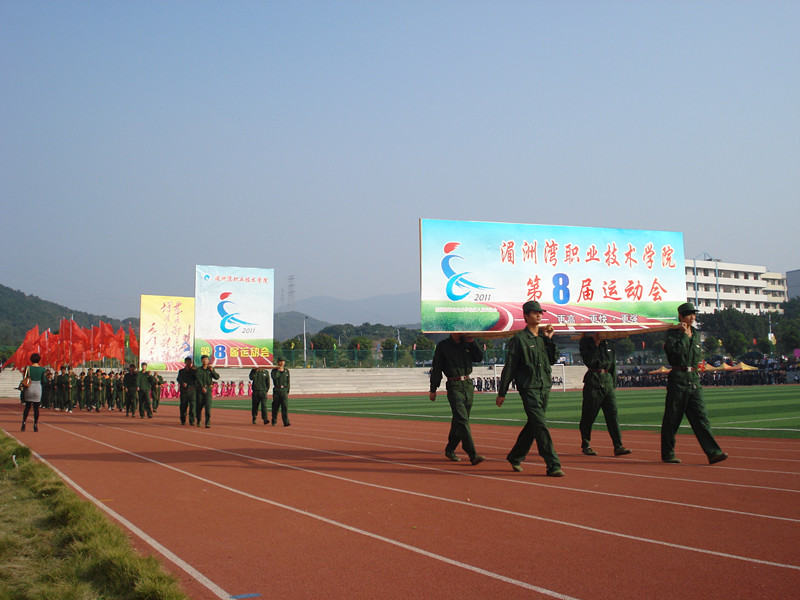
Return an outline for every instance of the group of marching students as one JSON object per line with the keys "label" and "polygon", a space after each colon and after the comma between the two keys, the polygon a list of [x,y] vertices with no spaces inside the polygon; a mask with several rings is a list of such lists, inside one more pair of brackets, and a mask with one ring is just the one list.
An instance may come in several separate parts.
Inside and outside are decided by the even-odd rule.
{"label": "group of marching students", "polygon": [[[152,417],[157,412],[164,388],[168,390],[161,375],[149,370],[146,362],[141,363],[141,369],[131,363],[125,373],[90,368],[78,375],[71,366],[62,365],[58,374],[39,364],[42,356],[33,352],[24,373],[24,377],[19,386],[21,402],[25,405],[21,429],[25,432],[28,415],[33,411],[34,419],[33,429],[37,433],[40,407],[73,414],[74,410],[100,411],[104,409],[125,411],[126,416]],[[213,396],[220,390],[219,375],[211,364],[208,356],[202,355],[200,365],[194,365],[191,357],[185,358],[184,367],[178,371],[177,378],[180,402],[180,420],[182,425],[211,427],[210,414]],[[269,423],[266,400],[271,378],[274,385],[274,400],[272,404],[272,425],[276,425],[279,412],[285,427],[290,425],[287,407],[287,396],[289,392],[289,370],[285,368],[285,359],[279,358],[272,374],[268,375],[265,368],[253,369],[250,374],[253,404],[252,409],[252,421],[255,425],[259,407],[264,424]],[[236,389],[232,381],[228,387],[232,394]]]}
{"label": "group of marching students", "polygon": [[[41,407],[71,413],[75,410],[100,411],[104,409],[121,411],[124,409],[127,416],[135,417],[137,411],[141,418],[152,418],[153,413],[157,411],[162,395],[164,380],[160,374],[147,370],[147,363],[142,363],[142,369],[138,371],[135,365],[131,364],[126,373],[89,368],[77,375],[71,366],[62,365],[59,372],[54,375],[53,371],[46,369],[41,380]],[[24,401],[24,390],[19,398]]]}

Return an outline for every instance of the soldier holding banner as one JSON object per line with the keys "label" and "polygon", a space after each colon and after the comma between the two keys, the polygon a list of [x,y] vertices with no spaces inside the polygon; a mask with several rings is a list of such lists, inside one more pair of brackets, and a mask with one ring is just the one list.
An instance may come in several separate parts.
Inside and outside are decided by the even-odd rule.
{"label": "soldier holding banner", "polygon": [[251,412],[252,418],[252,423],[255,424],[258,413],[260,409],[262,420],[265,425],[269,422],[267,410],[267,396],[270,385],[270,377],[267,371],[264,367],[259,367],[250,370],[249,377],[252,383],[252,408]]}
{"label": "soldier holding banner", "polygon": [[516,383],[527,417],[527,421],[511,451],[506,456],[514,471],[521,472],[523,463],[535,439],[540,456],[544,459],[547,469],[547,476],[562,477],[564,473],[547,427],[545,414],[552,383],[552,365],[558,361],[557,347],[553,341],[554,329],[552,325],[540,326],[544,311],[538,301],[528,301],[522,307],[526,328],[516,334],[510,341],[495,403],[501,407],[513,378]]}
{"label": "soldier holding banner", "polygon": [[291,425],[288,415],[288,394],[290,390],[290,374],[289,370],[285,368],[285,359],[281,356],[278,360],[278,367],[272,370],[271,377],[273,385],[272,419],[270,424],[274,427],[277,423],[277,415],[279,410],[281,415],[283,426],[287,427]]}
{"label": "soldier holding banner", "polygon": [[581,435],[581,450],[583,454],[596,457],[597,453],[591,446],[591,431],[598,414],[602,408],[606,425],[614,447],[615,457],[632,453],[622,445],[615,392],[617,378],[616,361],[616,350],[614,342],[608,339],[601,339],[599,333],[584,334],[579,343],[580,355],[587,369],[583,380],[582,409],[579,427]]}
{"label": "soldier holding banner", "polygon": [[441,382],[443,374],[446,378],[447,397],[452,411],[451,425],[444,454],[450,460],[456,462],[461,460],[455,453],[459,443],[467,454],[473,466],[485,461],[485,457],[477,453],[472,436],[469,421],[470,413],[473,402],[474,386],[473,381],[470,377],[473,363],[480,362],[483,358],[483,354],[473,338],[464,336],[460,333],[451,333],[449,337],[439,342],[434,353],[430,375],[429,399],[435,402],[437,390]]}
{"label": "soldier holding banner", "polygon": [[152,376],[147,370],[147,362],[142,362],[137,381],[139,390],[139,412],[140,418],[144,418],[145,411],[149,419],[153,416],[151,405],[150,398],[151,389],[153,381]]}
{"label": "soldier holding banner", "polygon": [[218,380],[220,376],[214,369],[210,363],[208,355],[201,355],[201,367],[197,369],[195,373],[196,377],[197,415],[197,426],[201,426],[201,414],[205,408],[205,427],[210,429],[210,412],[213,394],[212,388],[213,380]]}
{"label": "soldier holding banner", "polygon": [[138,374],[136,369],[136,365],[132,363],[128,366],[128,371],[123,377],[122,384],[125,389],[125,406],[126,416],[136,417],[135,416],[137,405],[139,389],[138,384]]}
{"label": "soldier holding banner", "polygon": [[194,427],[196,418],[196,371],[193,365],[193,361],[191,357],[184,358],[184,367],[179,370],[177,377],[180,398],[179,405],[180,420],[182,425],[186,424],[188,410],[189,425]]}
{"label": "soldier holding banner", "polygon": [[714,438],[706,412],[698,370],[698,365],[702,357],[699,335],[693,325],[696,320],[697,310],[692,303],[686,302],[678,307],[680,328],[668,330],[664,347],[667,358],[672,368],[668,376],[664,416],[662,421],[661,440],[661,458],[664,463],[681,463],[674,453],[676,434],[684,415],[686,415],[693,431],[710,464],[718,463],[728,458],[728,454],[722,451]]}

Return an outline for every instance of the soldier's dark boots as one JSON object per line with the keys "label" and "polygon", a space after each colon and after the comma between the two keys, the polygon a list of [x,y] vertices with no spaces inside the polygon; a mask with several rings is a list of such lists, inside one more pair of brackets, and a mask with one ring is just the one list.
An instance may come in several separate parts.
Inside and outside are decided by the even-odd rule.
{"label": "soldier's dark boots", "polygon": [[719,453],[708,457],[709,464],[713,464],[712,465],[725,460],[728,458],[728,454],[724,452]]}

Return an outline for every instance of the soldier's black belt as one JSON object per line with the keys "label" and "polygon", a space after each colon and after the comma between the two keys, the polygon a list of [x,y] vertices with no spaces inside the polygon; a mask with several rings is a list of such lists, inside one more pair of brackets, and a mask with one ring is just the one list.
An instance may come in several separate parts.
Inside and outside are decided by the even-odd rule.
{"label": "soldier's black belt", "polygon": [[687,372],[691,372],[695,370],[693,367],[673,367],[673,370],[678,371]]}
{"label": "soldier's black belt", "polygon": [[606,369],[589,369],[589,371],[599,373],[608,373],[610,372]]}
{"label": "soldier's black belt", "polygon": [[456,377],[448,377],[446,381],[451,382],[463,381],[471,379],[469,376],[460,376]]}

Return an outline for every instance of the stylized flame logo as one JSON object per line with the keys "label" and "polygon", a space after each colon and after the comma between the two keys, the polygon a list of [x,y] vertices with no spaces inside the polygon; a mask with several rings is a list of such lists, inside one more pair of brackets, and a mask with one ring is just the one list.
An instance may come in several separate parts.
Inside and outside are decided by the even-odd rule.
{"label": "stylized flame logo", "polygon": [[[472,290],[481,289],[493,289],[493,288],[475,283],[464,278],[465,276],[470,274],[470,271],[456,272],[451,263],[455,260],[465,260],[462,256],[453,253],[461,243],[457,242],[449,242],[444,245],[443,251],[445,255],[442,260],[441,265],[442,271],[448,280],[446,286],[446,294],[449,299],[453,301],[458,301],[464,299]],[[462,293],[459,290],[467,290]]]}
{"label": "stylized flame logo", "polygon": [[229,312],[227,306],[228,305],[236,305],[233,301],[227,299],[233,294],[230,292],[224,292],[220,294],[220,301],[217,306],[217,310],[221,318],[220,325],[220,329],[225,333],[234,333],[240,326],[253,325],[258,325],[255,323],[250,323],[238,318],[239,313]]}

